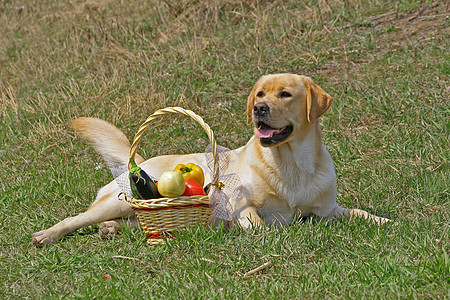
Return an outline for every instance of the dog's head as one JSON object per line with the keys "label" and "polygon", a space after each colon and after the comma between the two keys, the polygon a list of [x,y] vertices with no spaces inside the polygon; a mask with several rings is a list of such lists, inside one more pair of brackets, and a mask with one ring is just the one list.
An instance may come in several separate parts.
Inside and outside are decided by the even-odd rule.
{"label": "dog's head", "polygon": [[256,83],[248,99],[247,115],[248,125],[253,121],[255,128],[255,136],[260,139],[262,146],[276,146],[288,141],[296,136],[296,131],[301,131],[306,125],[315,123],[320,116],[323,115],[330,105],[332,100],[330,96],[325,92],[308,77],[291,74],[274,74],[262,76]]}

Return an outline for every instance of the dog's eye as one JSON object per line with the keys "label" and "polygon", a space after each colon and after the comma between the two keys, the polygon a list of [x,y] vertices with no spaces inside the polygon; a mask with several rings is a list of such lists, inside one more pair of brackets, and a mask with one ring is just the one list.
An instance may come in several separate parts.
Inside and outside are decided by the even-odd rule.
{"label": "dog's eye", "polygon": [[291,97],[293,96],[289,93],[285,91],[284,91],[282,93],[281,91],[280,97],[282,98],[286,98]]}
{"label": "dog's eye", "polygon": [[260,91],[259,91],[256,96],[259,97],[263,97],[264,96],[264,92]]}

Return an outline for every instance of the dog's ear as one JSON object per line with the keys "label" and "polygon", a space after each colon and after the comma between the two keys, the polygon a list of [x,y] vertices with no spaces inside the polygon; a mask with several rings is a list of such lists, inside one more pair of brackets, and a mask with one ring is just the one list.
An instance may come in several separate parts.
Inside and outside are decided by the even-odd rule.
{"label": "dog's ear", "polygon": [[253,108],[255,104],[256,100],[255,94],[259,83],[260,82],[262,77],[255,83],[255,84],[247,100],[247,122],[248,126],[252,121],[252,118]]}
{"label": "dog's ear", "polygon": [[317,84],[316,85],[310,77],[300,76],[305,85],[306,91],[306,110],[308,122],[312,123],[314,122],[327,111],[331,104],[332,100],[331,96],[328,94],[321,88]]}
{"label": "dog's ear", "polygon": [[247,103],[247,124],[249,125],[252,121],[252,115],[253,109],[255,102],[255,89],[254,87],[248,98]]}

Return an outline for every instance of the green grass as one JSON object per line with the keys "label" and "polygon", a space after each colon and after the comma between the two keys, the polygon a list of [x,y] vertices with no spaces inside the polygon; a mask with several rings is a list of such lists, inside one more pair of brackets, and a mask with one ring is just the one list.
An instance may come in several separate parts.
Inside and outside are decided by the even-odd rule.
{"label": "green grass", "polygon": [[[0,231],[0,298],[170,298],[222,299],[361,298],[449,298],[449,182],[449,26],[447,4],[439,1],[266,1],[74,1],[9,1],[0,2]],[[246,123],[246,97],[261,74],[291,72],[310,76],[334,98],[333,104],[322,120],[324,141],[335,162],[338,176],[338,202],[346,207],[360,208],[397,221],[398,225],[375,226],[360,220],[343,220],[327,223],[303,223],[262,232],[255,230],[210,231],[203,228],[192,228],[163,245],[147,247],[142,230],[128,228],[109,242],[101,240],[94,225],[68,236],[55,246],[37,249],[31,245],[31,234],[86,209],[100,187],[113,178],[96,153],[70,129],[69,121],[79,116],[96,116],[116,124],[131,139],[142,121],[157,108],[176,105],[195,110],[210,124],[220,144],[232,148],[244,145],[253,131]],[[208,142],[198,126],[181,118],[164,118],[148,130],[140,146],[145,157],[163,154],[202,151]],[[242,275],[268,261],[273,265],[246,279]]]}

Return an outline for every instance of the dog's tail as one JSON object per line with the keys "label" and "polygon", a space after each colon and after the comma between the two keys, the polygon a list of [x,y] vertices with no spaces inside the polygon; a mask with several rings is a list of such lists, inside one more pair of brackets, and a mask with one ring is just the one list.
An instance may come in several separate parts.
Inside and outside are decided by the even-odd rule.
{"label": "dog's tail", "polygon": [[[87,140],[102,157],[110,168],[121,166],[127,166],[130,152],[131,144],[124,134],[116,127],[106,121],[96,118],[81,117],[72,121],[72,125],[76,132],[80,134],[83,138]],[[138,164],[144,162],[144,159],[139,155],[137,153],[135,159]]]}

